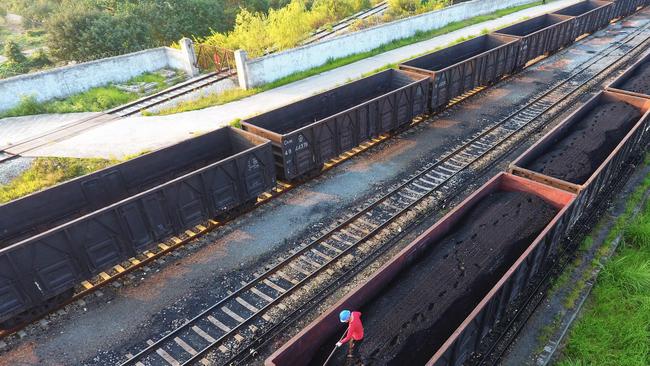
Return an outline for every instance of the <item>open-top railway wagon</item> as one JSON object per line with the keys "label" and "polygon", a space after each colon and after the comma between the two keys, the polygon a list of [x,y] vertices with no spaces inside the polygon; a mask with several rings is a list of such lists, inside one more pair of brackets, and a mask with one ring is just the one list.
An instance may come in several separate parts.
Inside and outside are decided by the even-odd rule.
{"label": "open-top railway wagon", "polygon": [[246,130],[272,140],[279,176],[284,179],[289,180],[314,176],[320,172],[325,162],[383,133],[396,130],[411,123],[414,117],[427,112],[428,83],[425,77],[415,74],[393,70],[387,70],[379,73],[321,93],[277,109],[242,121],[242,127]]}
{"label": "open-top railway wagon", "polygon": [[558,10],[553,13],[554,14],[574,17],[572,21],[573,34],[571,39],[575,39],[585,34],[592,33],[606,26],[614,18],[613,13],[613,3],[607,1],[591,0],[586,0],[579,3]]}
{"label": "open-top railway wagon", "polygon": [[488,85],[497,81],[506,74],[510,74],[515,70],[520,40],[515,37],[493,34],[487,34],[411,60],[398,65],[399,69],[427,75],[431,80],[431,88],[429,106],[433,112],[446,106],[453,99],[475,88]]}
{"label": "open-top railway wagon", "polygon": [[[604,91],[596,95],[511,163],[509,171],[514,174],[577,194],[574,222],[590,209],[602,197],[602,193],[618,178],[618,173],[628,160],[645,151],[650,136],[650,99]],[[617,117],[628,118],[623,116],[629,116],[629,121],[621,121],[621,127],[614,129],[607,129],[608,125]]]}
{"label": "open-top railway wagon", "polygon": [[516,65],[519,68],[523,68],[526,63],[540,56],[551,54],[566,46],[574,42],[573,33],[573,17],[561,15],[549,14],[545,14],[498,30],[496,33],[519,38],[520,42]]}
{"label": "open-top railway wagon", "polygon": [[135,158],[81,177],[77,178],[7,203],[0,206],[0,248],[4,247],[101,208],[223,159],[229,151],[232,137],[248,135],[229,130],[217,130]]}
{"label": "open-top railway wagon", "polygon": [[45,311],[70,297],[77,284],[150,248],[158,242],[179,232],[257,200],[258,195],[275,186],[275,174],[270,142],[264,139],[246,132],[228,127],[214,131],[219,136],[211,147],[219,157],[212,163],[157,186],[4,248],[0,250],[0,324],[7,329]]}

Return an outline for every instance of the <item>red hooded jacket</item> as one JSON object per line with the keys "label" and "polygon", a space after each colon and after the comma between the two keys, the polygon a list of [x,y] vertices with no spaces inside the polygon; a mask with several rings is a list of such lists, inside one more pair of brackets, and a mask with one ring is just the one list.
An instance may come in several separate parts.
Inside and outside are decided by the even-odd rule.
{"label": "red hooded jacket", "polygon": [[344,344],[350,341],[351,339],[357,341],[362,340],[364,336],[364,332],[363,327],[361,320],[361,313],[357,311],[351,313],[350,321],[349,319],[348,324],[348,329],[345,338],[340,341],[341,344]]}

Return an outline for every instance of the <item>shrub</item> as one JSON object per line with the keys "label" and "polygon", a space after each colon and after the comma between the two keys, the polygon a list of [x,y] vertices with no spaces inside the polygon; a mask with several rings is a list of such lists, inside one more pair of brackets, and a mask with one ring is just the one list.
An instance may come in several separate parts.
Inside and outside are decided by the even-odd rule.
{"label": "shrub", "polygon": [[4,55],[7,59],[7,63],[8,62],[16,64],[20,64],[25,63],[26,59],[17,43],[11,40],[10,40],[5,43],[4,50]]}

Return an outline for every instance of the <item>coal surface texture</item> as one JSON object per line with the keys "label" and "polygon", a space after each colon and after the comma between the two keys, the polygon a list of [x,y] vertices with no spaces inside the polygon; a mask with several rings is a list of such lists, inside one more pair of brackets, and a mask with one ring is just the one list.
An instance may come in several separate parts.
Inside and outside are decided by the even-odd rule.
{"label": "coal surface texture", "polygon": [[[551,220],[557,212],[556,208],[534,195],[518,192],[497,192],[484,197],[460,220],[444,238],[430,245],[428,250],[411,266],[403,271],[381,294],[361,309],[366,338],[358,345],[354,362],[346,363],[346,347],[339,351],[328,365],[424,365],[487,293]],[[312,361],[312,365],[322,365],[337,339],[333,339],[331,343],[326,343]]]}
{"label": "coal surface texture", "polygon": [[592,110],[582,119],[571,127],[563,138],[549,148],[524,168],[576,184],[584,184],[587,180],[640,118],[641,114],[636,108],[625,102],[613,102],[598,106]]}
{"label": "coal surface texture", "polygon": [[621,87],[622,90],[630,91],[647,95],[650,95],[650,61],[646,62],[639,66],[636,73],[625,82]]}

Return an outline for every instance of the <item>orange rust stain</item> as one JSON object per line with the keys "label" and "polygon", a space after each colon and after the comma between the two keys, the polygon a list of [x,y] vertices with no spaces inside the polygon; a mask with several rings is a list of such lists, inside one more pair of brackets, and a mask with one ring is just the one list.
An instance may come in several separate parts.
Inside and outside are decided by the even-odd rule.
{"label": "orange rust stain", "polygon": [[313,206],[323,201],[338,201],[339,199],[337,196],[320,192],[309,191],[305,191],[305,192],[295,196],[291,197],[286,200],[286,204],[296,206],[301,206],[306,207]]}
{"label": "orange rust stain", "polygon": [[11,350],[6,353],[2,354],[0,358],[0,366],[17,366],[40,365],[42,364],[43,360],[40,359],[35,350],[35,346],[36,346],[34,342],[28,342],[18,346],[17,348]]}
{"label": "orange rust stain", "polygon": [[123,292],[124,297],[145,302],[149,302],[157,300],[162,292],[162,291],[171,279],[183,277],[183,275],[190,271],[188,270],[190,269],[182,267],[179,262],[173,263],[178,265],[171,265],[152,275],[147,279],[147,283],[142,286],[131,287],[131,286],[126,287]]}
{"label": "orange rust stain", "polygon": [[383,161],[387,161],[391,158],[403,153],[407,152],[416,146],[417,142],[407,137],[393,140],[389,143],[378,147],[378,149],[371,152],[372,156],[368,158],[357,159],[346,169],[352,172],[362,172],[367,171],[371,168],[373,164],[380,163]]}

